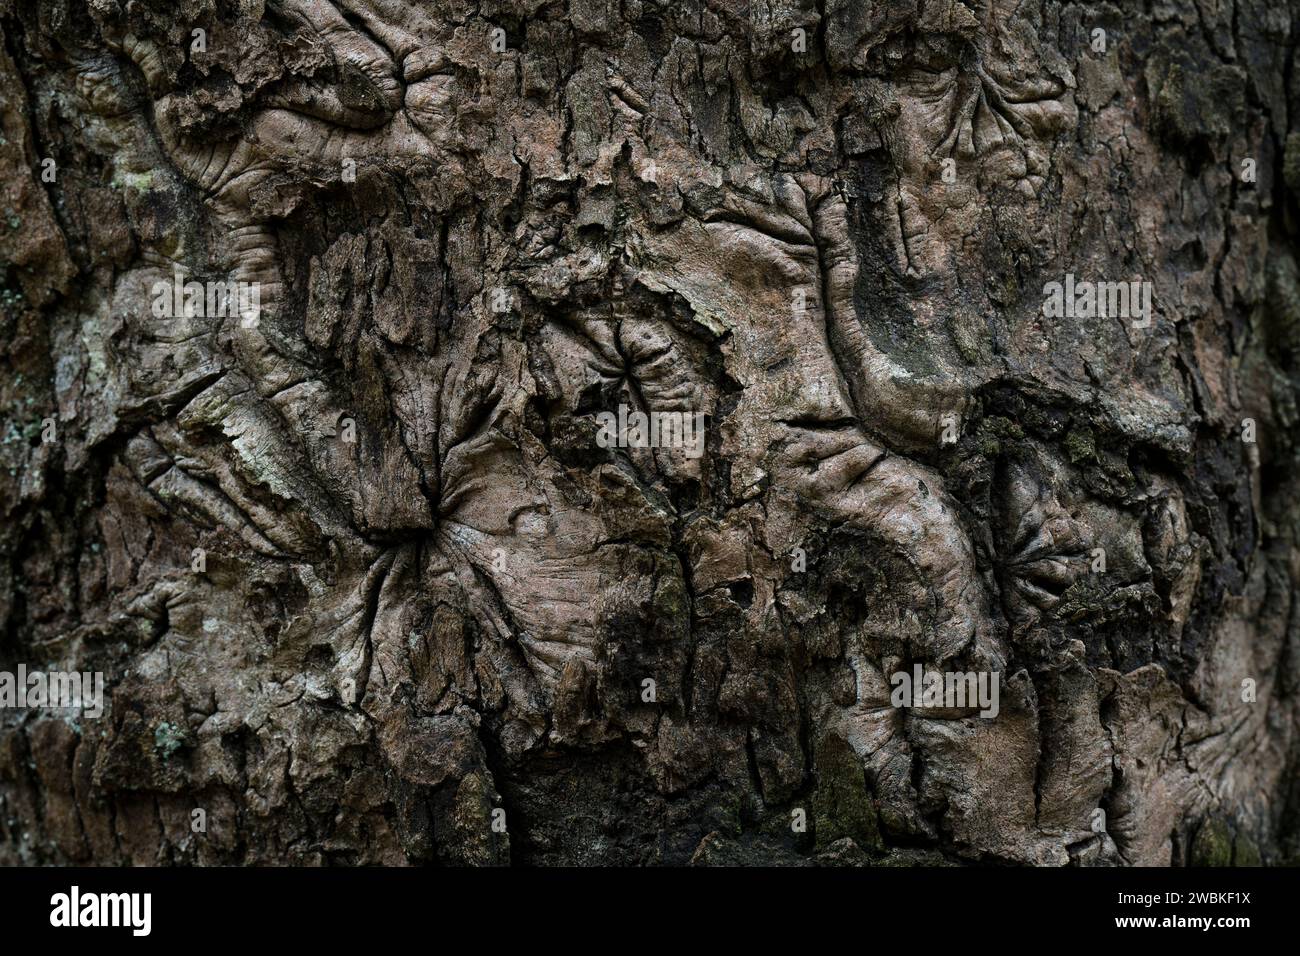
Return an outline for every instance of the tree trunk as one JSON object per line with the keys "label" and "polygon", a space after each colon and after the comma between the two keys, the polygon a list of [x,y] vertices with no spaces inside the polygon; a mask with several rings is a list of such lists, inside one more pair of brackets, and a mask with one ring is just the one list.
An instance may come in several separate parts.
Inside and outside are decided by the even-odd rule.
{"label": "tree trunk", "polygon": [[[1277,864],[1300,858],[1300,591],[1300,309],[1294,8],[1257,0],[1169,0],[1152,8],[1042,0],[605,0],[396,3],[380,0],[6,0],[0,7],[1,226],[0,863],[291,864]],[[54,687],[85,674],[76,707]]]}

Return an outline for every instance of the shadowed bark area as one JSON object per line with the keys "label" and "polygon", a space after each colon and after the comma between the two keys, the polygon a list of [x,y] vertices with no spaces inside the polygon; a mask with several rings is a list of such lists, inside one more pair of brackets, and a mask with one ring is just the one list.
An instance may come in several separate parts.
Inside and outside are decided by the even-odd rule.
{"label": "shadowed bark area", "polygon": [[[1300,246],[1300,124],[1294,124],[1296,5],[1254,0],[1171,0],[1152,6],[1022,0],[429,0],[0,0],[0,671],[103,673],[105,712],[0,705],[0,864],[1281,864],[1300,860]],[[995,706],[895,693],[917,670],[996,680]],[[654,440],[610,440],[610,420],[655,420]]]}

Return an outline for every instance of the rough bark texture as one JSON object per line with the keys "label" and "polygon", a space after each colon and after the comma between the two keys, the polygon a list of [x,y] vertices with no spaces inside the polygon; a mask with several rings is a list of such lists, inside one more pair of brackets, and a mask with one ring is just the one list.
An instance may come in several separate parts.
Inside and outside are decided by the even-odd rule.
{"label": "rough bark texture", "polygon": [[[0,668],[102,670],[109,682],[103,718],[0,709],[0,863],[1018,863],[1027,864],[1286,863],[1300,850],[1300,438],[1299,129],[1294,7],[1268,0],[1071,3],[1052,0],[239,0],[5,0],[0,5],[0,306]],[[915,666],[1002,674],[999,716],[891,706],[889,675]],[[1043,287],[1065,277],[1153,283],[1153,320],[1045,317]],[[706,450],[601,447],[596,415],[619,408],[706,413]],[[191,280],[260,282],[261,318],[154,315],[152,287],[180,270]]]}

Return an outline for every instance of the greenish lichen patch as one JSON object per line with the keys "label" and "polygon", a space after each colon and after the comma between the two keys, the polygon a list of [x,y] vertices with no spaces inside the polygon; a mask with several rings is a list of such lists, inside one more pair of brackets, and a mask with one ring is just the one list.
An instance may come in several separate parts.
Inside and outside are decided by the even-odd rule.
{"label": "greenish lichen patch", "polygon": [[154,735],[154,747],[163,760],[170,759],[185,743],[185,735],[183,730],[172,722],[164,721],[157,726]]}
{"label": "greenish lichen patch", "polygon": [[991,459],[997,457],[1008,443],[1013,444],[1023,442],[1025,436],[1022,427],[1011,419],[996,415],[990,415],[980,421],[976,434],[976,446],[980,454]]}
{"label": "greenish lichen patch", "polygon": [[1096,461],[1097,455],[1095,436],[1090,428],[1083,426],[1072,428],[1067,435],[1065,444],[1067,453],[1072,463],[1077,464],[1090,461]]}
{"label": "greenish lichen patch", "polygon": [[849,836],[862,849],[883,850],[875,804],[867,787],[862,761],[842,737],[832,733],[820,739],[815,752],[815,772],[818,784],[812,801],[815,841],[818,848],[825,847]]}

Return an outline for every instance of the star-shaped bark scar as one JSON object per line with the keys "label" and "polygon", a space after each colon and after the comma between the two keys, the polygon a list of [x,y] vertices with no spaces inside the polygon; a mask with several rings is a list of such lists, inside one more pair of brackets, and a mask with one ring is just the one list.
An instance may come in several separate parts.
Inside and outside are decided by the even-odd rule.
{"label": "star-shaped bark scar", "polygon": [[[990,5],[978,20],[967,10],[957,33],[930,34],[920,40],[897,84],[899,111],[893,143],[899,173],[898,220],[898,258],[908,272],[918,275],[934,264],[931,246],[942,239],[970,235],[977,223],[965,220],[987,212],[989,191],[1007,188],[1027,202],[1035,201],[1047,182],[1055,141],[1077,123],[1077,110],[1073,101],[1074,77],[1061,57],[1045,53],[1031,24]],[[955,215],[952,226],[938,227]]]}

